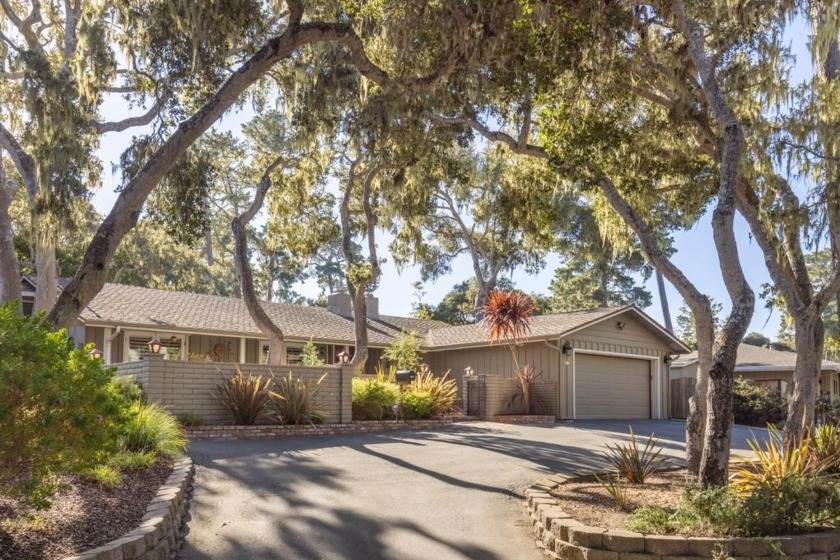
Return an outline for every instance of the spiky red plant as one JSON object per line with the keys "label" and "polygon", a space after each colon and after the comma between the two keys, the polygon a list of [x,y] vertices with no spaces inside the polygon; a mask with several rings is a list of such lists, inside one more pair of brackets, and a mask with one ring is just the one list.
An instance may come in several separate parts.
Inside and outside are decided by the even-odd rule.
{"label": "spiky red plant", "polygon": [[512,291],[497,291],[490,292],[482,306],[483,317],[480,323],[481,327],[487,330],[491,341],[498,340],[504,338],[511,344],[515,344],[517,340],[523,337],[530,332],[529,319],[537,309],[536,304],[526,295],[520,292]]}

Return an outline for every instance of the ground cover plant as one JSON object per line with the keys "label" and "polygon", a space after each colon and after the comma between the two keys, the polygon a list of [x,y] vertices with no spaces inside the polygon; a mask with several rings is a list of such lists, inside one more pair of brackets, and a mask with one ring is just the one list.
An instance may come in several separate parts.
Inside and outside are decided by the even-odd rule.
{"label": "ground cover plant", "polygon": [[631,435],[631,444],[610,446],[611,465],[620,473],[612,477],[595,477],[595,482],[584,480],[558,489],[557,494],[564,509],[584,522],[611,528],[622,528],[648,534],[755,537],[804,533],[840,527],[840,427],[822,426],[795,443],[786,442],[779,432],[771,427],[766,438],[754,438],[750,443],[755,459],[745,459],[732,464],[729,484],[724,487],[704,487],[687,471],[664,471],[645,468],[660,455],[649,440],[642,448]]}

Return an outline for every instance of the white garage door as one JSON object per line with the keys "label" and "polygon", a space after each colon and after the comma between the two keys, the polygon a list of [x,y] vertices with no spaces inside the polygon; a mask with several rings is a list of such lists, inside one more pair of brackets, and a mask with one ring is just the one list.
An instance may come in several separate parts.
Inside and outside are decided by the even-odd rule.
{"label": "white garage door", "polygon": [[650,418],[650,361],[646,360],[576,353],[575,358],[575,410],[576,418],[583,419],[634,418]]}

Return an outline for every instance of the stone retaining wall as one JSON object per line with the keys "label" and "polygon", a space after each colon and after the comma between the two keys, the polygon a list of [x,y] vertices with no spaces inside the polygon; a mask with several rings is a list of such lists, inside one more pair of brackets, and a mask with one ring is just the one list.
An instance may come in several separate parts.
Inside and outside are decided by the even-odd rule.
{"label": "stone retaining wall", "polygon": [[785,557],[791,560],[840,560],[840,530],[807,535],[755,538],[717,538],[647,535],[627,531],[586,526],[563,511],[558,502],[550,493],[562,484],[581,476],[553,475],[531,485],[525,492],[528,507],[537,540],[537,546],[542,549],[545,560],[567,559],[576,560],[662,560],[666,558],[679,558],[683,560],[718,557],[732,557],[738,560]]}
{"label": "stone retaining wall", "polygon": [[492,421],[501,423],[520,424],[530,424],[555,423],[557,419],[552,415],[500,415],[492,417]]}
{"label": "stone retaining wall", "polygon": [[168,479],[160,488],[148,506],[139,526],[122,537],[97,548],[64,560],[174,560],[182,543],[184,520],[188,506],[188,493],[192,482],[194,467],[191,458],[185,457],[175,463],[173,471]]}
{"label": "stone retaining wall", "polygon": [[206,439],[223,440],[258,439],[273,439],[291,437],[329,436],[398,431],[440,429],[451,425],[456,422],[472,421],[476,418],[462,416],[428,420],[394,420],[372,421],[358,421],[347,424],[295,425],[214,426],[198,426],[185,428],[186,435],[193,440]]}

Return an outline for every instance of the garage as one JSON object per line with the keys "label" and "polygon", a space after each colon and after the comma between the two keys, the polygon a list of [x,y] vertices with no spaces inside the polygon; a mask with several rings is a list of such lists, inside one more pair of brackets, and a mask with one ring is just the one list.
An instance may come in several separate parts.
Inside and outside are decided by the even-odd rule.
{"label": "garage", "polygon": [[651,418],[651,364],[650,360],[575,352],[574,370],[575,410],[575,417],[579,419],[608,419],[612,418],[631,419]]}

